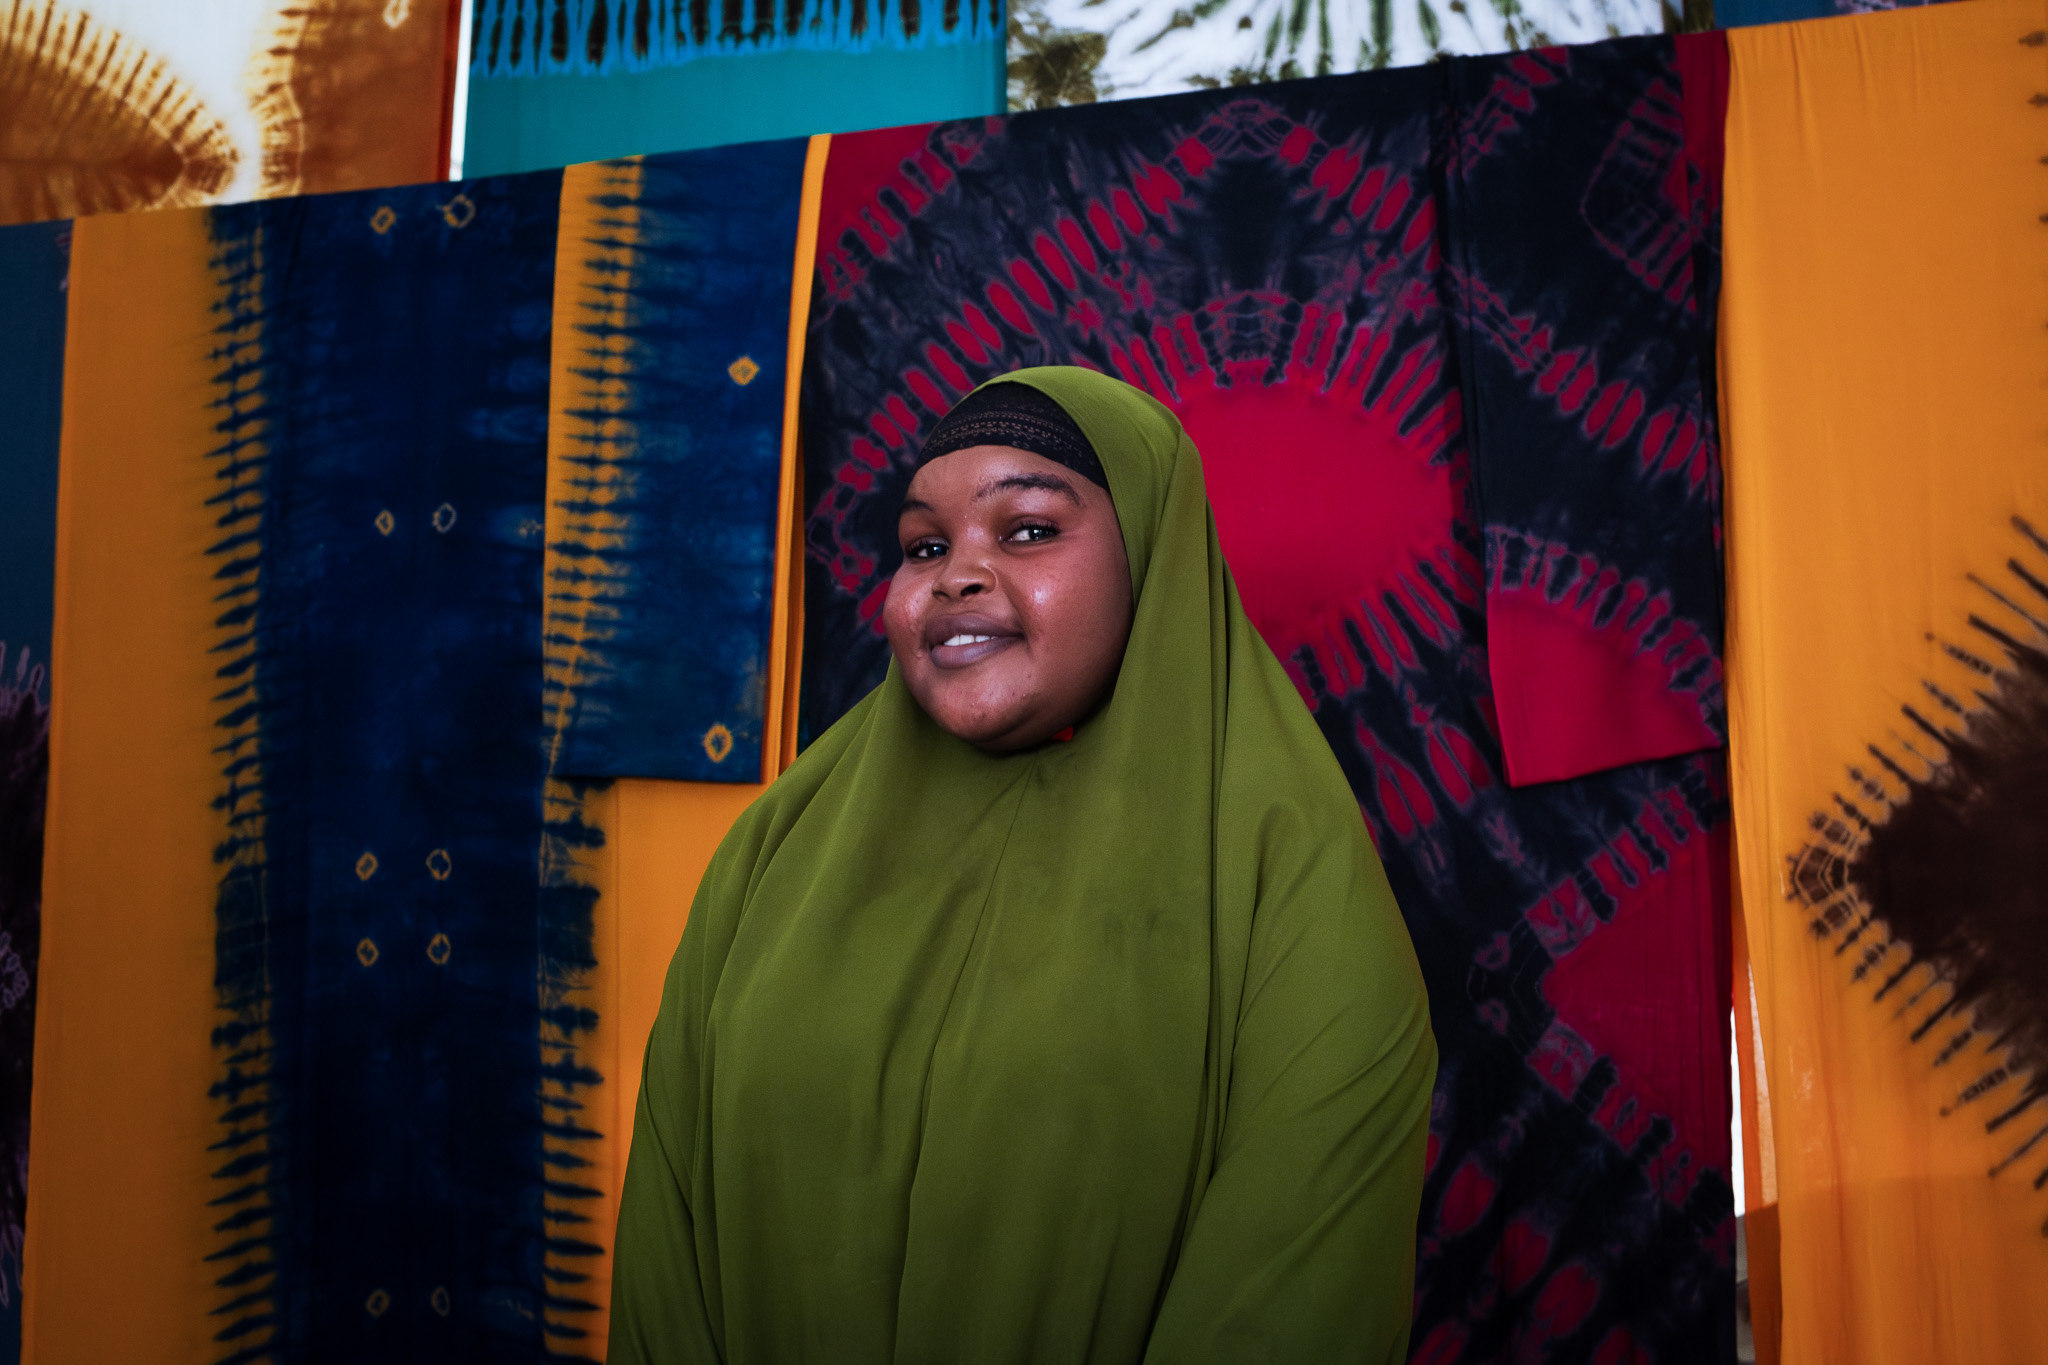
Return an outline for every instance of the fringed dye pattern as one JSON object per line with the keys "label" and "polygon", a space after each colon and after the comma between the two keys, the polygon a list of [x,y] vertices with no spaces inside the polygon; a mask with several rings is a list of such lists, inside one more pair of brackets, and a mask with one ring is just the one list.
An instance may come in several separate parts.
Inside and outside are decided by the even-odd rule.
{"label": "fringed dye pattern", "polygon": [[2048,783],[2048,539],[2024,518],[2011,519],[2018,543],[2002,581],[1970,577],[1982,597],[1961,631],[1937,644],[1974,679],[1967,696],[1923,680],[1924,699],[1900,706],[1901,726],[1868,745],[1869,764],[1848,767],[1849,786],[1810,819],[1814,839],[1787,861],[1790,898],[1812,917],[1810,926],[1887,1016],[1910,1023],[1909,1038],[1931,1066],[1953,1074],[1942,1115],[2009,1137],[2009,1151],[1988,1170],[1994,1178],[2012,1171],[2035,1197],[2036,1214],[2048,1219],[2048,1154],[2040,1151],[2048,1129],[2048,967],[2048,885],[2042,878],[2041,802]]}
{"label": "fringed dye pattern", "polygon": [[557,173],[215,210],[218,447],[214,452],[218,802],[229,818],[217,905],[218,1193],[212,1203],[220,1362],[372,1357],[546,1359],[586,1294],[547,1269],[581,1249],[549,1219],[559,1200],[582,1196],[573,1151],[589,1135],[549,1104],[583,1082],[559,985],[590,965],[589,903],[568,884],[538,885],[538,854],[577,836],[547,822],[540,717],[542,539]]}
{"label": "fringed dye pattern", "polygon": [[617,1187],[597,1170],[614,1135],[600,1130],[593,1095],[607,1078],[591,1064],[585,1050],[599,1023],[592,978],[598,967],[594,943],[594,909],[601,895],[600,875],[592,863],[608,838],[588,796],[608,784],[563,782],[550,777],[545,786],[544,831],[540,863],[540,1005],[545,1245],[543,1320],[548,1359],[600,1360],[604,1353],[604,1332],[599,1312],[608,1298],[608,1254],[615,1214],[606,1186]]}
{"label": "fringed dye pattern", "polygon": [[103,5],[64,0],[11,0],[0,8],[0,126],[8,131],[8,152],[0,161],[0,224],[155,207],[164,208],[419,180],[445,173],[451,7],[465,0],[256,0],[230,5],[143,3]]}
{"label": "fringed dye pattern", "polygon": [[[1667,759],[1531,788],[1506,786],[1488,679],[1484,525],[1476,507],[1442,194],[1457,109],[1443,70],[1420,69],[834,138],[826,179],[805,388],[808,521],[804,723],[814,736],[877,682],[889,658],[878,615],[897,556],[894,521],[922,436],[971,385],[1025,364],[1082,363],[1128,380],[1175,409],[1200,450],[1220,536],[1249,616],[1291,672],[1356,791],[1423,961],[1442,1058],[1421,1223],[1414,1355],[1435,1365],[1517,1359],[1724,1363],[1733,1352],[1733,1228],[1726,1065],[1726,781],[1719,753]],[[1615,135],[1611,116],[1677,78],[1669,42],[1640,40],[1545,55],[1567,100],[1528,110],[1530,140],[1597,162]]]}
{"label": "fringed dye pattern", "polygon": [[553,74],[608,74],[674,66],[697,57],[727,53],[803,49],[859,51],[875,46],[914,47],[989,38],[1002,32],[1003,8],[997,0],[946,0],[928,7],[922,0],[758,0],[502,0],[477,0],[472,65],[479,75]]}
{"label": "fringed dye pattern", "polygon": [[567,173],[557,298],[563,329],[556,345],[549,500],[546,720],[551,774],[749,782],[760,781],[772,621],[790,290],[806,142],[792,140],[582,166]]}
{"label": "fringed dye pattern", "polygon": [[17,0],[0,19],[0,66],[8,75],[0,87],[0,121],[21,149],[0,165],[0,224],[143,207],[205,203],[229,185],[242,154],[221,118],[157,56],[128,38],[58,0]]}

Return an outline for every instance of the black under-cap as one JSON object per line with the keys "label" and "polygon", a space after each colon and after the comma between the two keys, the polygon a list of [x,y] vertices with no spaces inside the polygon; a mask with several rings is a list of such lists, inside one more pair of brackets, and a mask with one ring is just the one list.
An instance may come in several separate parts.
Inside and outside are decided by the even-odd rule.
{"label": "black under-cap", "polygon": [[919,453],[918,467],[958,450],[984,445],[1005,446],[1039,455],[1081,474],[1107,490],[1109,486],[1101,462],[1084,432],[1055,400],[1034,387],[1018,382],[999,382],[982,387],[961,400],[937,425]]}

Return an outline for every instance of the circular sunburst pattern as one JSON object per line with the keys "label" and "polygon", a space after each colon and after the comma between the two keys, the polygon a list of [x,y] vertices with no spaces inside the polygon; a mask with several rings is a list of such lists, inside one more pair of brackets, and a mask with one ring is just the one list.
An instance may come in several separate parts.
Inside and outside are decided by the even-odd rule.
{"label": "circular sunburst pattern", "polygon": [[222,121],[150,51],[57,0],[19,0],[0,21],[0,224],[206,201],[228,186],[240,158]]}

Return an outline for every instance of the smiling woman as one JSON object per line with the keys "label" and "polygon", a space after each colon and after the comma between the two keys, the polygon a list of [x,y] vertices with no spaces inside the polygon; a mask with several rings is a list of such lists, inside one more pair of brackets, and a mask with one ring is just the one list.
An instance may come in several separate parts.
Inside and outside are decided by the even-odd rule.
{"label": "smiling woman", "polygon": [[1104,699],[1123,655],[1132,617],[1129,565],[1105,475],[1080,431],[1052,399],[1023,383],[987,385],[962,402],[927,440],[898,525],[905,558],[893,581],[884,616],[892,650],[913,699],[947,732],[990,751],[1014,751],[1042,743],[1078,723]]}
{"label": "smiling woman", "polygon": [[1293,685],[1247,621],[1218,546],[1196,451],[1168,410],[1136,390],[1088,370],[1022,370],[972,395],[930,435],[898,525],[905,552],[885,613],[895,663],[885,681],[808,750],[733,828],[701,883],[650,1040],[616,1243],[610,1355],[612,1362],[1402,1360],[1436,1050],[1415,956],[1348,787]]}

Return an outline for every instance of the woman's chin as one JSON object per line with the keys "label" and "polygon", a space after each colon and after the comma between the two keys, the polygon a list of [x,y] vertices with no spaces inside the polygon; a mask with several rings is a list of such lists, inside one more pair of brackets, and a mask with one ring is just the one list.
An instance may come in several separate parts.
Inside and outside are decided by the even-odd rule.
{"label": "woman's chin", "polygon": [[986,707],[951,707],[941,705],[927,708],[942,729],[963,741],[990,752],[1009,752],[1029,747],[1048,737],[1057,727],[1047,727],[1030,706]]}
{"label": "woman's chin", "polygon": [[990,752],[1006,752],[1028,746],[1028,728],[1021,720],[1006,717],[965,719],[950,721],[943,717],[937,717],[941,728],[968,743]]}

